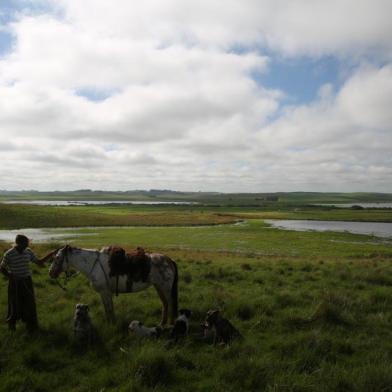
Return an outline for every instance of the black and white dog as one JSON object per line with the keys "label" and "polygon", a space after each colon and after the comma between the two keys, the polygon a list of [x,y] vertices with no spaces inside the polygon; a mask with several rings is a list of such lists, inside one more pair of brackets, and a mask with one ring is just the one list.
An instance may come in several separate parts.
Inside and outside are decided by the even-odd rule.
{"label": "black and white dog", "polygon": [[91,344],[95,337],[95,328],[94,328],[89,315],[89,307],[88,305],[80,303],[76,305],[74,315],[74,334],[75,338],[80,342],[78,343]]}
{"label": "black and white dog", "polygon": [[171,333],[170,338],[177,342],[179,338],[187,336],[189,331],[189,320],[191,316],[192,312],[188,309],[180,309],[179,312],[179,316],[176,320],[172,330]]}
{"label": "black and white dog", "polygon": [[137,320],[133,320],[129,325],[128,330],[132,333],[140,337],[154,337],[158,338],[161,334],[162,332],[162,328],[160,327],[148,327],[144,326],[142,322]]}

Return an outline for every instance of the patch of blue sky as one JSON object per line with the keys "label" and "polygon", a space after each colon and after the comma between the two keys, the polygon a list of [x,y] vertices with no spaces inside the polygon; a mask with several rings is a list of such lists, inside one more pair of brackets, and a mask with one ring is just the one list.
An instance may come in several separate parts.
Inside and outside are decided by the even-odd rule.
{"label": "patch of blue sky", "polygon": [[327,56],[316,59],[307,57],[293,58],[284,58],[276,56],[271,56],[268,69],[261,72],[256,71],[252,73],[252,78],[259,84],[268,89],[277,89],[282,91],[286,95],[282,103],[293,104],[307,104],[317,99],[320,88],[326,84],[330,84],[336,92],[344,81],[343,73],[341,72],[342,64],[340,60],[332,56]]}
{"label": "patch of blue sky", "polygon": [[0,0],[0,25],[6,24],[16,19],[18,15],[22,13],[31,15],[32,14],[37,14],[42,13],[49,12],[53,11],[48,1],[44,0]]}
{"label": "patch of blue sky", "polygon": [[13,35],[9,32],[5,30],[0,30],[0,58],[2,57],[11,51],[14,43],[14,39]]}
{"label": "patch of blue sky", "polygon": [[101,102],[109,98],[118,92],[118,91],[114,90],[110,90],[93,88],[83,88],[75,90],[75,94],[79,96],[83,97],[90,101],[95,102]]}

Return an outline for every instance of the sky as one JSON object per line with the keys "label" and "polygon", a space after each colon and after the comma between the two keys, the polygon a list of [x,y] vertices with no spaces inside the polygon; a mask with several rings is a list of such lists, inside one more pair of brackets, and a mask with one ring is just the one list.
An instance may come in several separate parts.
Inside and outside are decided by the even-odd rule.
{"label": "sky", "polygon": [[141,2],[124,0],[0,0],[0,190],[57,190],[94,189],[108,190],[167,189],[183,191],[255,192],[299,191],[342,192],[392,192],[392,5],[390,0],[148,0]]}

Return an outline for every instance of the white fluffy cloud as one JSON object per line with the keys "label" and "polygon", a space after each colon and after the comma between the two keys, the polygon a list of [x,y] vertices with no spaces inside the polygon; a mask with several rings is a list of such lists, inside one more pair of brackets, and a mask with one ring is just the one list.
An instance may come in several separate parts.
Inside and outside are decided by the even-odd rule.
{"label": "white fluffy cloud", "polygon": [[[89,187],[106,189],[167,188],[188,190],[257,191],[290,190],[368,190],[391,191],[391,112],[389,108],[392,97],[392,26],[389,20],[392,9],[391,1],[339,0],[330,1],[230,0],[224,3],[209,1],[152,0],[143,2],[83,0],[50,0],[48,12],[34,15],[25,10],[5,28],[13,34],[15,41],[11,51],[0,58],[0,149],[2,156],[0,188],[72,189]],[[270,66],[266,48],[285,57],[329,55],[351,60],[351,74],[337,92],[327,85],[322,88],[316,101],[306,105],[284,106],[285,91],[265,89],[251,77],[255,73],[267,73]],[[371,56],[384,66],[368,65]]]}

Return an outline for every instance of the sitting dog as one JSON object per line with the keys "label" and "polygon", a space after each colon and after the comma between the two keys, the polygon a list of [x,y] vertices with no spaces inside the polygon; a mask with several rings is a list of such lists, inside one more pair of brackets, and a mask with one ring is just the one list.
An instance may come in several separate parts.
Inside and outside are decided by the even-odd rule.
{"label": "sitting dog", "polygon": [[205,336],[207,336],[208,332],[212,330],[214,334],[214,344],[221,343],[227,344],[231,342],[235,338],[240,338],[242,337],[238,330],[226,319],[222,317],[219,310],[211,310],[207,312],[207,316],[204,325],[205,332]]}
{"label": "sitting dog", "polygon": [[95,330],[91,321],[89,314],[89,309],[88,305],[78,303],[75,308],[74,319],[74,335],[80,343],[86,343],[90,344],[93,340],[95,335]]}
{"label": "sitting dog", "polygon": [[188,334],[189,330],[189,320],[191,316],[192,312],[188,309],[180,309],[179,312],[180,315],[176,320],[170,335],[171,339],[174,339],[176,343],[177,342],[179,338],[184,337]]}
{"label": "sitting dog", "polygon": [[151,328],[144,326],[142,322],[137,320],[133,320],[129,325],[128,330],[129,328],[129,331],[140,337],[154,337],[158,338],[161,334],[162,332],[162,328],[160,327],[151,327]]}

